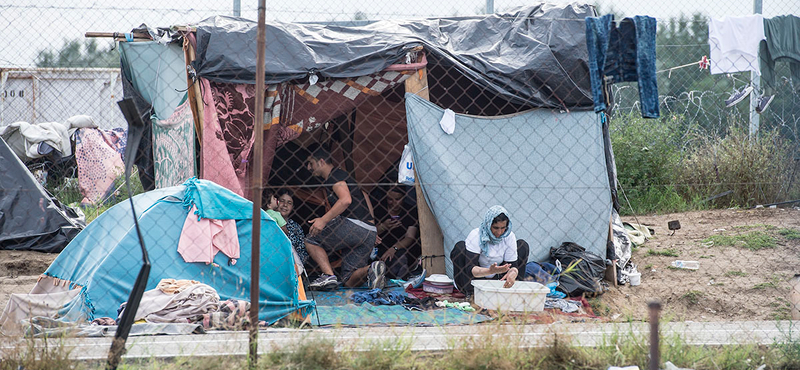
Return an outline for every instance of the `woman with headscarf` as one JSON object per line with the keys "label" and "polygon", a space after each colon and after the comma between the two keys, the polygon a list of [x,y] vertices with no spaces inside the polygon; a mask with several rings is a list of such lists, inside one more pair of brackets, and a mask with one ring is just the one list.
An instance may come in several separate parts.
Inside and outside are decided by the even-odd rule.
{"label": "woman with headscarf", "polygon": [[504,280],[506,289],[514,285],[515,281],[523,278],[529,253],[529,244],[522,239],[518,240],[512,230],[512,223],[508,212],[503,206],[495,205],[487,211],[480,226],[470,232],[466,239],[457,243],[450,254],[456,287],[464,293],[472,293],[474,289],[471,283],[473,279],[497,279]]}

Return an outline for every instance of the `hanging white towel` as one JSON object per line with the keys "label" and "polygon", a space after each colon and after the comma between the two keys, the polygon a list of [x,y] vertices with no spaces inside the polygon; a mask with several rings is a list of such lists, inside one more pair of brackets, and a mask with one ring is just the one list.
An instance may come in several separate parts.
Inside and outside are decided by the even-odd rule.
{"label": "hanging white towel", "polygon": [[727,17],[720,19],[710,18],[709,25],[709,40],[711,61],[710,70],[712,74],[752,71],[760,75],[758,56],[759,42],[765,38],[763,19],[762,15],[758,14],[740,17]]}
{"label": "hanging white towel", "polygon": [[445,109],[443,116],[440,121],[440,125],[444,132],[448,134],[453,134],[455,127],[455,112],[449,109]]}

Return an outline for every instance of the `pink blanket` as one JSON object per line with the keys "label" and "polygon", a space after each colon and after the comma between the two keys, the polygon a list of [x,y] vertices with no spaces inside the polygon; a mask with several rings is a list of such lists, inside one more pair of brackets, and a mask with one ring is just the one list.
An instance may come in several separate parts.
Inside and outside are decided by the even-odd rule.
{"label": "pink blanket", "polygon": [[210,265],[218,251],[232,259],[231,264],[235,264],[235,260],[240,257],[240,248],[237,229],[235,220],[221,220],[198,218],[196,206],[192,206],[184,224],[179,241],[178,250],[185,262],[203,262]]}

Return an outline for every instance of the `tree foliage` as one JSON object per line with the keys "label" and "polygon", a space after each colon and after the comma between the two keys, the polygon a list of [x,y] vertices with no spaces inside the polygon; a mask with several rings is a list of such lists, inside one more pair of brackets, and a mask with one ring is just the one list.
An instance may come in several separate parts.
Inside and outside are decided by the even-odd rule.
{"label": "tree foliage", "polygon": [[98,67],[109,67],[114,68],[119,67],[119,56],[118,52],[114,50],[113,44],[106,47],[101,47],[95,39],[86,40],[76,39],[65,40],[60,49],[45,49],[38,52],[35,62],[37,67],[70,67],[75,68]]}

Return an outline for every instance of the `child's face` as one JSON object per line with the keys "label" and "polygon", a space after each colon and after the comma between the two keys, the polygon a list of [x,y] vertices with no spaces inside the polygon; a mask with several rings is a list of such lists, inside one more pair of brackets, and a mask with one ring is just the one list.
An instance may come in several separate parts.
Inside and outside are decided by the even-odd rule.
{"label": "child's face", "polygon": [[277,210],[278,205],[277,202],[277,198],[273,195],[270,196],[269,209],[273,210]]}

